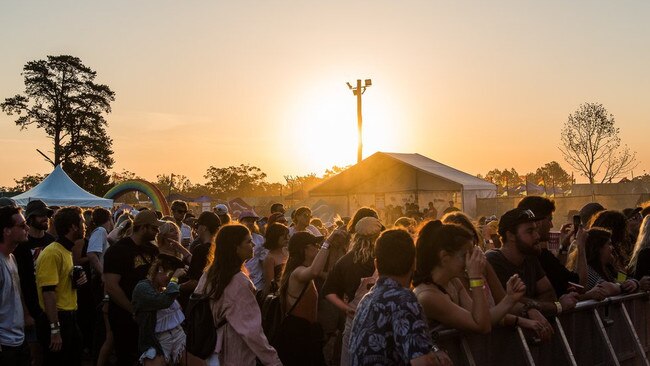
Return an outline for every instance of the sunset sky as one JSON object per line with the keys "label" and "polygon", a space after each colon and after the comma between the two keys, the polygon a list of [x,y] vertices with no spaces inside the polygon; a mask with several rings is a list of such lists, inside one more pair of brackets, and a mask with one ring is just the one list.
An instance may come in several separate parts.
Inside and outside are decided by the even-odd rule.
{"label": "sunset sky", "polygon": [[[152,181],[158,173],[187,175],[193,183],[205,182],[202,176],[210,165],[221,167],[246,163],[260,167],[272,182],[283,181],[283,175],[322,174],[325,168],[356,162],[356,100],[344,83],[371,77],[374,85],[363,95],[365,158],[377,151],[416,152],[472,174],[513,167],[523,174],[555,159],[569,170],[559,151],[560,130],[568,115],[584,102],[601,102],[615,117],[623,142],[636,152],[641,165],[633,171],[636,176],[650,170],[650,126],[650,2],[646,1],[333,1],[54,1],[1,2],[0,27],[3,38],[0,48],[0,100],[24,92],[22,68],[26,62],[60,54],[75,55],[98,73],[97,81],[117,92],[107,131],[114,140],[115,171],[126,169]],[[35,173],[48,173],[52,168],[34,150],[52,150],[44,131],[32,127],[20,132],[12,117],[0,112],[0,185],[13,186],[13,179]]]}

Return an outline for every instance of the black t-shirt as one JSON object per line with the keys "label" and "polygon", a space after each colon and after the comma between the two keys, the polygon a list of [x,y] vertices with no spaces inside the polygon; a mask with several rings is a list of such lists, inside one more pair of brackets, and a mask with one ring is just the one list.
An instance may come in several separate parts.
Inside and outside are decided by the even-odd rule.
{"label": "black t-shirt", "polygon": [[368,277],[372,276],[375,270],[374,265],[374,260],[367,261],[366,263],[353,263],[354,253],[348,252],[338,260],[330,272],[323,286],[322,291],[323,296],[330,294],[335,294],[342,298],[346,297],[347,301],[351,301],[354,297],[362,278]]}
{"label": "black t-shirt", "polygon": [[[129,300],[131,299],[133,290],[138,282],[146,277],[152,263],[155,259],[158,253],[158,248],[153,244],[149,242],[138,246],[129,236],[122,239],[107,249],[104,258],[104,273],[109,273],[121,275],[119,285]],[[111,302],[108,309],[119,308]]]}
{"label": "black t-shirt", "polygon": [[493,249],[486,252],[487,259],[494,269],[503,287],[506,288],[506,284],[510,277],[515,274],[518,274],[526,286],[526,297],[533,298],[537,297],[536,285],[537,281],[545,277],[545,273],[538,259],[534,256],[526,256],[521,266],[516,266],[506,259],[506,258],[501,251],[497,249]]}
{"label": "black t-shirt", "polygon": [[13,253],[15,257],[21,285],[21,289],[27,309],[33,318],[37,318],[42,312],[38,299],[35,275],[35,261],[38,255],[43,248],[55,240],[54,236],[46,232],[44,236],[40,238],[36,238],[28,235],[28,241],[18,245]]}
{"label": "black t-shirt", "polygon": [[192,258],[187,273],[187,278],[193,280],[199,280],[206,266],[211,243],[203,243],[196,245],[192,251]]}
{"label": "black t-shirt", "polygon": [[644,248],[639,251],[635,268],[634,269],[634,278],[640,281],[643,276],[650,276],[650,248]]}
{"label": "black t-shirt", "polygon": [[547,249],[542,249],[541,253],[538,257],[538,259],[542,268],[546,274],[553,287],[558,298],[568,292],[569,282],[579,283],[580,279],[578,274],[567,269],[552,252]]}

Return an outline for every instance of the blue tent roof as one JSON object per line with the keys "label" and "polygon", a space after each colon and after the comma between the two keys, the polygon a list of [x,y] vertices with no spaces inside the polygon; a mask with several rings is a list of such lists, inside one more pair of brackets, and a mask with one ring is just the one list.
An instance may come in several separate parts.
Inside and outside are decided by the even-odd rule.
{"label": "blue tent roof", "polygon": [[69,206],[90,207],[101,206],[99,207],[111,208],[113,204],[113,200],[99,197],[88,192],[76,184],[64,171],[59,164],[50,175],[48,175],[40,184],[26,192],[13,197],[17,204],[24,207],[31,201],[38,199],[43,201],[49,206]]}

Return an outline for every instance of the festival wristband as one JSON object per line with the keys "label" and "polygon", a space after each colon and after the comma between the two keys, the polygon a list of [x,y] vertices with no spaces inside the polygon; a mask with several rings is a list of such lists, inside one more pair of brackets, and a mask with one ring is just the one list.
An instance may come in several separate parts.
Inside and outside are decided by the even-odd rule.
{"label": "festival wristband", "polygon": [[481,278],[477,278],[479,279],[470,279],[469,283],[470,287],[471,288],[475,288],[482,287],[485,285],[485,281]]}
{"label": "festival wristband", "polygon": [[321,245],[321,249],[323,249],[328,250],[330,246],[330,243],[326,241]]}
{"label": "festival wristband", "polygon": [[177,277],[173,277],[170,279],[170,283],[174,283],[178,284],[178,280],[179,281]]}
{"label": "festival wristband", "polygon": [[60,327],[60,322],[56,321],[58,322],[51,322],[50,324],[50,328],[53,329],[59,329]]}
{"label": "festival wristband", "polygon": [[561,314],[563,310],[561,303],[558,301],[554,302],[555,305],[557,310],[557,315]]}

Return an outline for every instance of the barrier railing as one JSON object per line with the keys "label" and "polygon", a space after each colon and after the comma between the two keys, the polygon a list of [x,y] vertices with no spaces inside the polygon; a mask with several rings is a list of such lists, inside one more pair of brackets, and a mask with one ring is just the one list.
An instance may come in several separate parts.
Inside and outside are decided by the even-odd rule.
{"label": "barrier railing", "polygon": [[648,359],[650,348],[650,298],[647,292],[609,298],[599,302],[587,301],[578,303],[575,309],[562,314],[551,321],[556,333],[550,342],[538,342],[522,328],[494,328],[489,335],[465,334],[449,328],[435,333],[439,345],[446,349],[455,365],[486,365],[546,365],[553,366],[572,365],[641,365],[650,366]]}

